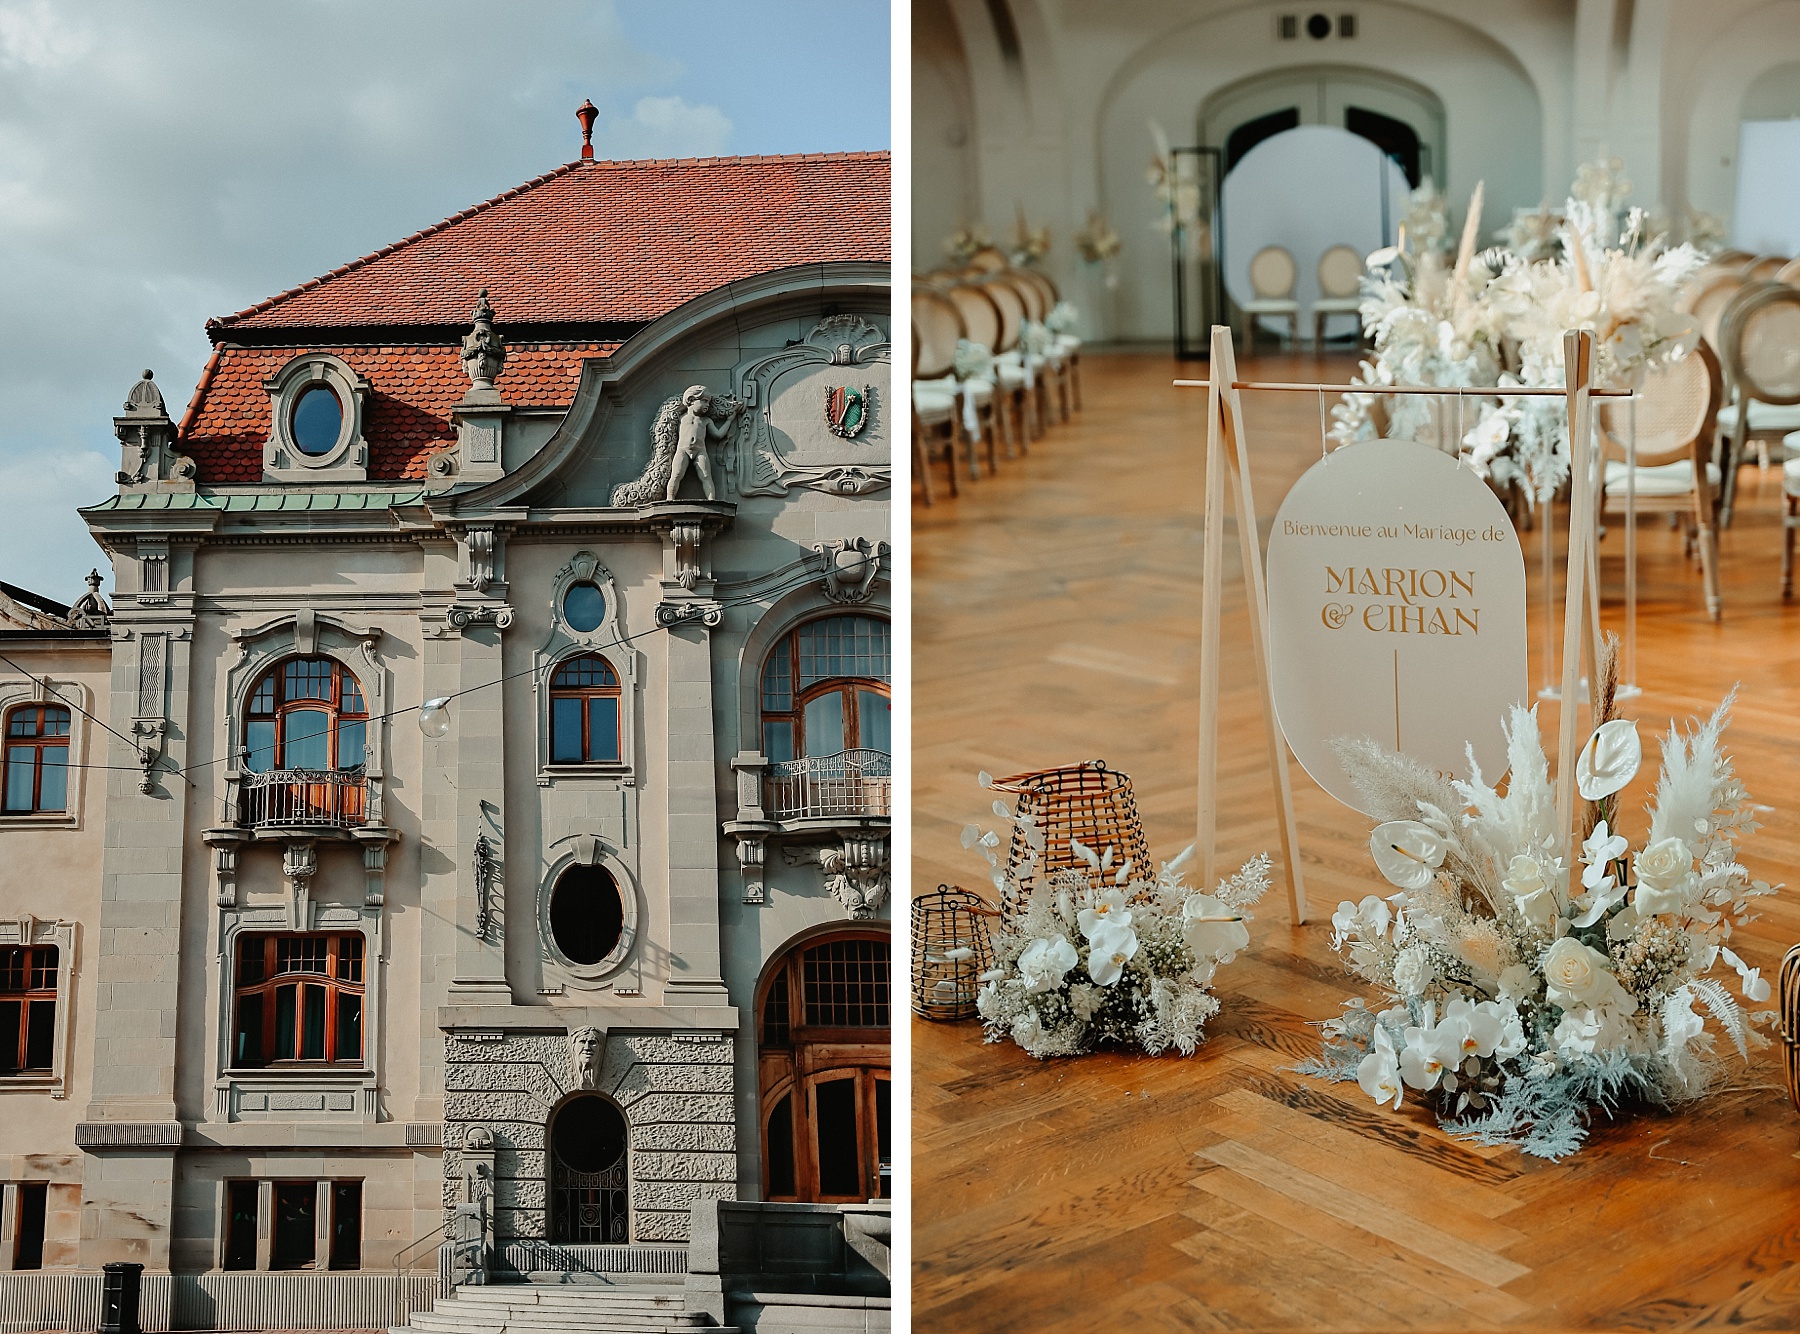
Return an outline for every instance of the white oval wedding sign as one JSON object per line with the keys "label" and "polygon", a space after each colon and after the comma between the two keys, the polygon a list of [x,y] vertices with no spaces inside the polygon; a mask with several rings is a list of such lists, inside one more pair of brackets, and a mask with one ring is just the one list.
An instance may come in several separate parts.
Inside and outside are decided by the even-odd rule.
{"label": "white oval wedding sign", "polygon": [[1446,773],[1466,777],[1468,745],[1491,782],[1506,768],[1502,720],[1511,705],[1527,700],[1528,684],[1524,559],[1520,543],[1500,501],[1482,479],[1445,452],[1409,441],[1375,440],[1342,447],[1311,467],[1288,494],[1277,515],[1267,550],[1270,667],[1277,717],[1292,749],[1309,774],[1334,797],[1357,810],[1366,807],[1329,745],[1335,739],[1370,737]]}

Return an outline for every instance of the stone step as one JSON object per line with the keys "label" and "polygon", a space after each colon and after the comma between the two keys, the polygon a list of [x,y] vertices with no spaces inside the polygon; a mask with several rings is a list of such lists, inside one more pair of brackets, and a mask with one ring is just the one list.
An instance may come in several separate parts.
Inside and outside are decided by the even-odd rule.
{"label": "stone step", "polygon": [[686,1305],[680,1287],[633,1285],[637,1290],[590,1284],[498,1284],[463,1287],[451,1296],[439,1299],[431,1311],[416,1312],[406,1327],[390,1334],[659,1334],[678,1321]]}

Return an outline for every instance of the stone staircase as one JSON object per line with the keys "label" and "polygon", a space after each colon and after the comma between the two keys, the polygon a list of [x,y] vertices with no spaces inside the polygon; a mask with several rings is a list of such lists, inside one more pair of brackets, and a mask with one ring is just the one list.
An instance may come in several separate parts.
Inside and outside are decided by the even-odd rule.
{"label": "stone staircase", "polygon": [[630,1281],[615,1284],[591,1281],[574,1283],[497,1283],[486,1286],[465,1285],[436,1301],[432,1310],[413,1313],[408,1325],[391,1329],[390,1334],[654,1334],[687,1324],[682,1283]]}

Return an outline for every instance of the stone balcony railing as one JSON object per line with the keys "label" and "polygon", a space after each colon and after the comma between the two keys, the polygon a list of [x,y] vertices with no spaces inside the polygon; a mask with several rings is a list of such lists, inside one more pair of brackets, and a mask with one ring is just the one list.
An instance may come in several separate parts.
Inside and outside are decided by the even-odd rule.
{"label": "stone balcony railing", "polygon": [[777,821],[819,819],[887,817],[891,816],[891,755],[872,749],[851,749],[829,756],[774,762],[767,767],[767,808],[769,817]]}
{"label": "stone balcony railing", "polygon": [[370,780],[362,773],[335,771],[289,770],[247,774],[242,777],[238,803],[241,826],[251,829],[355,829],[370,823]]}

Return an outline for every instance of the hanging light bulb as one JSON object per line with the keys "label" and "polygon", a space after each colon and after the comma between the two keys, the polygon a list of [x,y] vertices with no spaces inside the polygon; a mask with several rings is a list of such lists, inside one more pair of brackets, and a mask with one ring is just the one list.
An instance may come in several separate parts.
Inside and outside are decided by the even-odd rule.
{"label": "hanging light bulb", "polygon": [[447,735],[451,725],[451,719],[449,711],[450,697],[439,697],[427,701],[421,706],[418,717],[418,724],[422,733],[429,738],[441,738]]}

